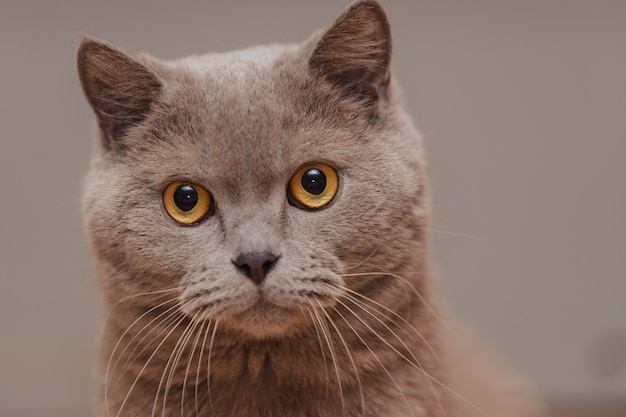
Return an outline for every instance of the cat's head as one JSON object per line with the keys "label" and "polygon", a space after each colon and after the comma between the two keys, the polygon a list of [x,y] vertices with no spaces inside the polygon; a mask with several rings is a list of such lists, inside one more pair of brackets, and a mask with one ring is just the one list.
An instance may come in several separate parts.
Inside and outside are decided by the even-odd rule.
{"label": "cat's head", "polygon": [[[408,290],[404,278],[415,284],[423,271],[427,210],[420,139],[400,106],[395,85],[390,76],[390,30],[385,12],[376,1],[358,1],[349,6],[328,29],[299,45],[262,47],[228,53],[207,55],[166,62],[144,55],[130,55],[103,41],[86,37],[78,49],[78,69],[83,90],[98,119],[100,141],[85,184],[84,203],[85,222],[96,254],[100,278],[109,304],[132,296],[141,309],[157,308],[160,301],[175,300],[180,311],[197,320],[217,320],[254,338],[280,337],[311,324],[312,315],[334,307],[340,298],[358,292],[390,307],[402,302]],[[163,297],[141,297],[149,293]]]}

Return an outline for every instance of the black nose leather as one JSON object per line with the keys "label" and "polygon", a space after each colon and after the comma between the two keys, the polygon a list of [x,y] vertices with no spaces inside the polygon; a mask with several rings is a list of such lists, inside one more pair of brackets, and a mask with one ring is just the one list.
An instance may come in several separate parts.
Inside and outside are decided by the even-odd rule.
{"label": "black nose leather", "polygon": [[274,265],[278,258],[276,255],[268,252],[261,252],[257,253],[245,253],[240,255],[233,262],[237,267],[241,271],[256,284],[259,285],[264,281],[269,271]]}

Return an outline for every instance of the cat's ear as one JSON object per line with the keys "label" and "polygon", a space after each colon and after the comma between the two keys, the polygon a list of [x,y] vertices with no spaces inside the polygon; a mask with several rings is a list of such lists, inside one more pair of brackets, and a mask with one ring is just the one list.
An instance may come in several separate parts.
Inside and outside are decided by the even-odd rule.
{"label": "cat's ear", "polygon": [[390,76],[391,40],[390,26],[384,8],[376,0],[361,0],[353,3],[342,13],[322,36],[309,60],[309,66],[318,74],[341,90],[343,96],[356,99],[370,104],[387,100],[388,89]]}
{"label": "cat's ear", "polygon": [[96,114],[101,131],[104,146],[109,149],[113,148],[115,144],[125,133],[128,128],[142,121],[162,89],[162,84],[157,75],[137,59],[106,42],[92,37],[86,37],[81,40],[77,54],[77,62],[78,72],[82,88],[87,99]]}

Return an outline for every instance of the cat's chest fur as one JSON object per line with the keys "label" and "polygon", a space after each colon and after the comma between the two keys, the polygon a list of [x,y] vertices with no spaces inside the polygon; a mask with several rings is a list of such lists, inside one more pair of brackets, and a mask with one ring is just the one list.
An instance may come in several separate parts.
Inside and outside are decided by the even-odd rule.
{"label": "cat's chest fur", "polygon": [[101,348],[102,368],[101,416],[122,417],[235,417],[330,416],[529,417],[537,415],[531,398],[487,360],[463,347],[463,340],[448,336],[432,293],[428,256],[430,206],[422,141],[406,114],[390,71],[391,45],[389,24],[382,6],[374,0],[359,0],[350,5],[330,27],[298,45],[277,45],[166,62],[144,55],[131,55],[105,42],[91,38],[83,39],[78,52],[78,70],[83,90],[96,115],[100,138],[85,184],[83,210],[107,313]]}
{"label": "cat's chest fur", "polygon": [[[440,370],[431,365],[437,360],[425,345],[408,348],[405,341],[392,340],[395,333],[402,331],[402,325],[388,329],[378,326],[371,330],[391,340],[389,344],[368,336],[366,340],[349,334],[347,326],[338,325],[337,329],[344,337],[337,338],[321,329],[286,339],[270,341],[245,342],[229,331],[223,332],[211,324],[197,326],[194,332],[172,336],[161,349],[173,355],[152,355],[164,338],[147,343],[151,347],[137,355],[147,345],[145,340],[138,342],[138,334],[128,333],[122,337],[122,344],[136,355],[135,361],[125,364],[128,368],[121,372],[109,371],[108,382],[115,381],[116,389],[110,391],[106,401],[112,414],[122,406],[129,415],[142,415],[147,412],[168,416],[319,416],[371,416],[388,415],[441,416],[443,412],[437,402],[446,399],[448,394],[428,381],[428,377],[443,379]],[[436,344],[434,336],[426,332],[422,334]],[[135,389],[139,395],[126,396]],[[106,332],[114,332],[111,323]],[[143,367],[150,361],[152,366]]]}

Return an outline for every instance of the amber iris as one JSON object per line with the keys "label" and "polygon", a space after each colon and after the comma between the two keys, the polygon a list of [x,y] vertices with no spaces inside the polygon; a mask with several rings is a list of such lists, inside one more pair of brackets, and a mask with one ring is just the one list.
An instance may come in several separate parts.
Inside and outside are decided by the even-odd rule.
{"label": "amber iris", "polygon": [[333,199],[337,193],[339,185],[339,180],[338,175],[335,169],[328,165],[323,163],[312,163],[301,167],[290,180],[288,188],[288,192],[292,205],[307,209],[319,209],[328,205]]}
{"label": "amber iris", "polygon": [[205,189],[197,184],[181,181],[175,181],[167,186],[163,194],[163,200],[164,208],[171,218],[180,223],[186,225],[198,224],[211,215],[214,210],[214,205],[210,193]]}

